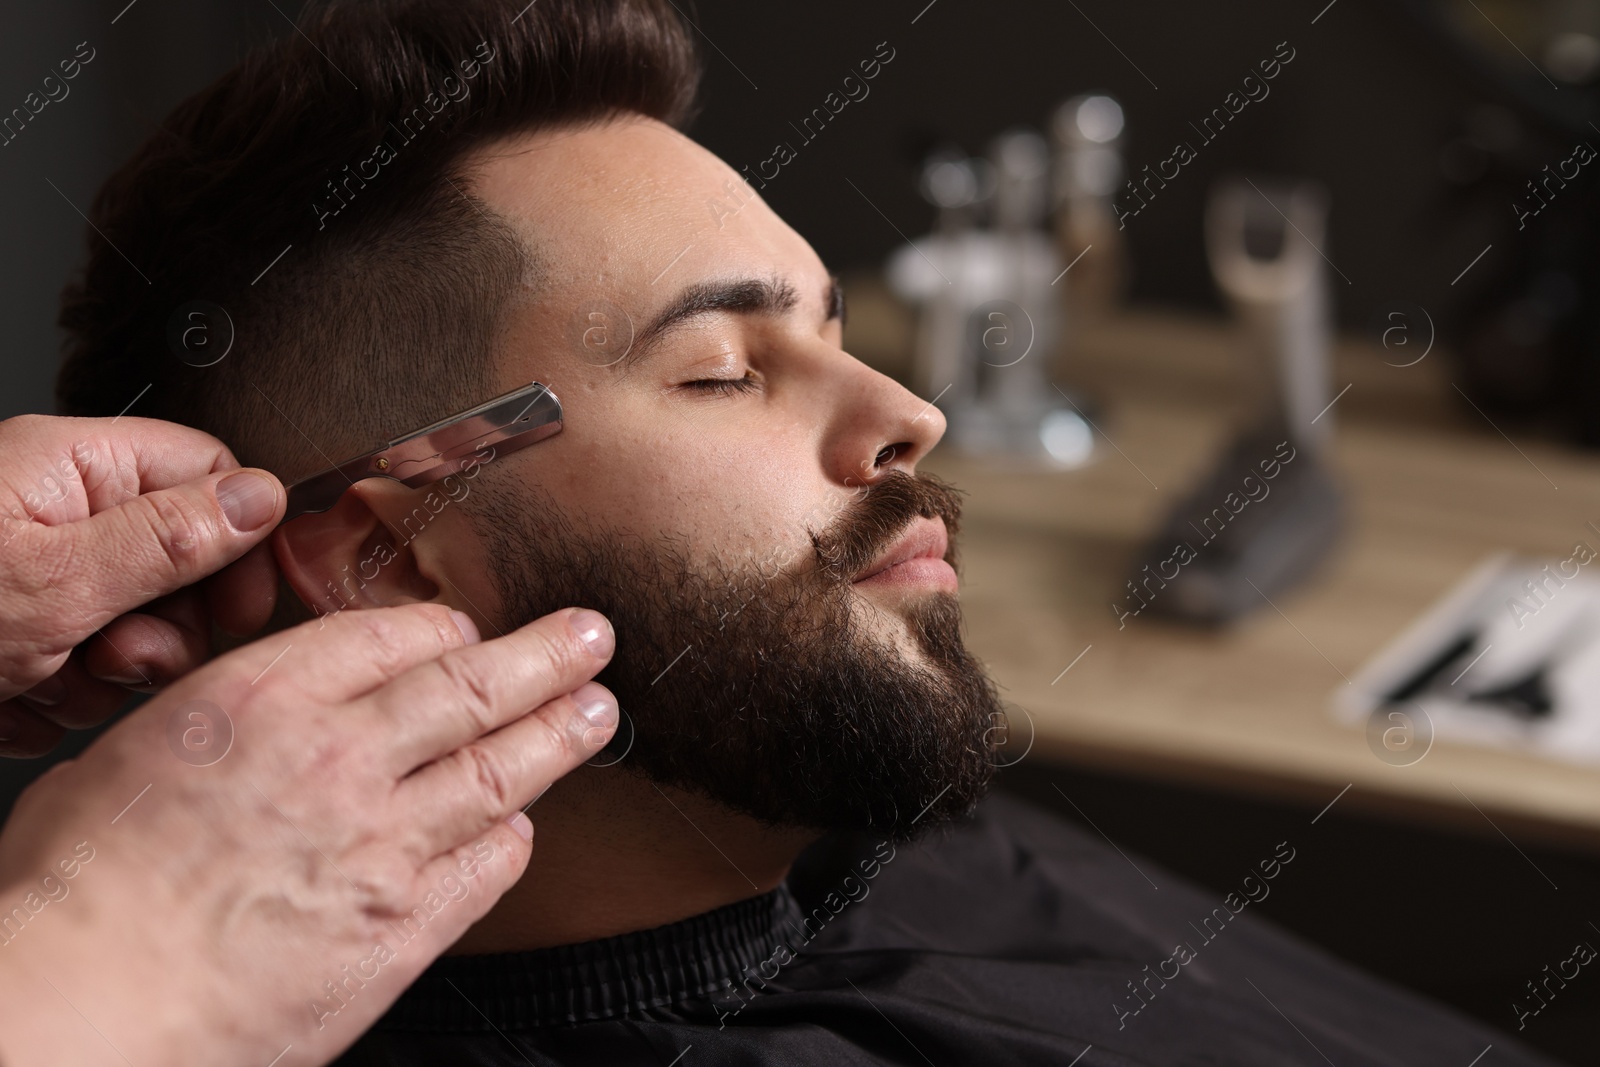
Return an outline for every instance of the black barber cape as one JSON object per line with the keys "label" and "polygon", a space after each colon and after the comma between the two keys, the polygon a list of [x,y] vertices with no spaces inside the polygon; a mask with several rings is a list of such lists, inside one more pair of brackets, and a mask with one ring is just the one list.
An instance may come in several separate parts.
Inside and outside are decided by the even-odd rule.
{"label": "black barber cape", "polygon": [[1488,1067],[1550,1063],[1497,1032],[1342,964],[1251,914],[1270,877],[1293,881],[1294,841],[1273,848],[1237,893],[1222,895],[1188,885],[1140,859],[1138,867],[1103,841],[1016,799],[996,794],[952,831],[909,846],[836,836],[809,849],[787,884],[774,892],[653,930],[540,951],[442,958],[337,1064],[430,1067],[805,1065],[1061,1065],[1304,1065],[1308,1067],[1471,1063],[1492,1043]]}

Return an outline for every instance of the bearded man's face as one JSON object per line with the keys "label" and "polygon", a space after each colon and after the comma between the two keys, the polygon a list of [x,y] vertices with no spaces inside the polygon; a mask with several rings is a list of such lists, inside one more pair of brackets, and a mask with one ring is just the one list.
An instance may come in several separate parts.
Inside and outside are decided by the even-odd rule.
{"label": "bearded man's face", "polygon": [[[616,691],[627,723],[615,744],[632,746],[611,773],[645,773],[659,784],[687,787],[769,823],[813,828],[866,827],[905,836],[975,804],[992,774],[987,742],[1002,715],[992,685],[963,646],[952,549],[959,511],[954,492],[915,468],[945,431],[939,409],[843,352],[841,294],[815,252],[728,166],[682,135],[655,121],[624,116],[602,123],[510,138],[478,149],[462,172],[471,192],[518,231],[537,265],[507,310],[494,349],[494,395],[538,379],[563,401],[565,430],[546,442],[487,464],[462,501],[447,508],[374,580],[390,598],[441,599],[473,615],[487,636],[567,605],[599,609],[614,622],[618,651],[600,680]],[[400,527],[417,491],[366,482],[356,489],[384,522],[368,536],[353,528],[321,545],[309,532],[299,594],[310,603],[340,574],[339,558]]]}

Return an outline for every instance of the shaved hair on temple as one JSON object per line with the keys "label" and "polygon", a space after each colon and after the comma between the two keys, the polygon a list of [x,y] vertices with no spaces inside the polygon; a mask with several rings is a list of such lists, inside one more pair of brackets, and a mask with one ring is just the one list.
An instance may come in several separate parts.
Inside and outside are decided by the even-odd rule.
{"label": "shaved hair on temple", "polygon": [[[537,258],[504,220],[470,195],[465,158],[496,138],[634,113],[681,128],[689,118],[698,82],[698,60],[689,32],[669,0],[516,0],[324,0],[308,5],[296,31],[255,51],[215,83],[180,104],[100,190],[90,212],[88,266],[63,294],[60,322],[68,334],[56,395],[63,414],[114,416],[147,386],[135,414],[194,425],[229,443],[240,460],[293,479],[489,398],[491,355],[503,309],[522,286],[537,283]],[[232,322],[232,348],[213,366],[191,366],[168,338],[187,304],[217,304]],[[203,318],[198,322],[223,344],[228,324]]]}

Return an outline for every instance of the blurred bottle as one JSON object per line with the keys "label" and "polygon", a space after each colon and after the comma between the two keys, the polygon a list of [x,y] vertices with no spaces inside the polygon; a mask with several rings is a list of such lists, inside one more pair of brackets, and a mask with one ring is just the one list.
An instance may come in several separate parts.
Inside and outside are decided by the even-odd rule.
{"label": "blurred bottle", "polygon": [[964,411],[973,403],[976,390],[975,375],[965,356],[965,324],[970,311],[970,255],[966,250],[984,208],[993,195],[993,175],[984,161],[971,159],[957,149],[944,148],[932,153],[923,166],[918,191],[938,210],[932,234],[899,250],[891,260],[887,279],[899,296],[920,306],[910,385],[917,394],[934,399],[948,415]]}
{"label": "blurred bottle", "polygon": [[1129,275],[1125,244],[1111,204],[1124,172],[1122,137],[1125,127],[1123,111],[1116,99],[1104,94],[1086,94],[1073,97],[1058,107],[1052,119],[1054,229],[1061,263],[1071,268],[1057,285],[1071,329],[1093,321],[1117,305],[1125,292]]}
{"label": "blurred bottle", "polygon": [[1051,207],[1050,152],[1045,138],[1029,129],[1012,129],[995,137],[987,156],[995,174],[992,244],[998,270],[997,285],[986,301],[976,307],[968,329],[978,379],[979,415],[965,431],[968,449],[1036,457],[1041,451],[1059,465],[1072,465],[1086,459],[1091,438],[1086,425],[1067,429],[1062,421],[1082,422],[1076,411],[1064,410],[1060,395],[1051,388],[1050,369],[1058,353],[1062,332],[1062,309],[1052,286],[1063,265],[1047,226]]}
{"label": "blurred bottle", "polygon": [[994,139],[986,159],[968,158],[947,149],[935,153],[925,162],[919,183],[921,194],[938,209],[934,232],[900,249],[889,259],[888,280],[897,294],[920,307],[913,379],[915,391],[937,403],[949,421],[948,442],[965,454],[1053,466],[1076,466],[1092,452],[1090,430],[1076,411],[1066,410],[1050,384],[1048,368],[1060,337],[1060,309],[1050,284],[1062,268],[1045,221],[1050,207],[1049,148],[1039,133],[1012,129]]}

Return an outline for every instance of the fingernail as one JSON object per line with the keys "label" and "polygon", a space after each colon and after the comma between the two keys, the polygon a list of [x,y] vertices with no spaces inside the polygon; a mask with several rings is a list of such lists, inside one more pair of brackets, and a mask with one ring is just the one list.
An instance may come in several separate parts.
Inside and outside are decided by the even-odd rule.
{"label": "fingernail", "polygon": [[588,609],[577,609],[569,617],[569,624],[593,655],[603,659],[609,658],[613,651],[615,643],[613,630],[608,620],[598,612]]}
{"label": "fingernail", "polygon": [[67,690],[65,682],[57,675],[51,675],[24,693],[20,694],[22,698],[36,704],[47,707],[57,706],[66,698]]}
{"label": "fingernail", "polygon": [[525,842],[531,842],[534,835],[534,827],[528,816],[520,810],[507,817],[505,821]]}
{"label": "fingernail", "polygon": [[151,684],[151,678],[135,669],[131,669],[125,672],[97,676],[103,681],[113,684],[126,687],[135,686],[143,686]]}
{"label": "fingernail", "polygon": [[480,632],[471,618],[466,614],[457,610],[451,610],[451,617],[462,634],[465,644],[470,645],[477,643],[481,640]]}
{"label": "fingernail", "polygon": [[216,496],[229,524],[240,532],[254,531],[270,520],[276,511],[276,488],[263,477],[247,472],[240,472],[224,479],[216,485]]}
{"label": "fingernail", "polygon": [[618,706],[615,696],[604,686],[594,682],[588,682],[573,692],[573,698],[579,712],[592,727],[607,727],[614,726],[618,720]]}
{"label": "fingernail", "polygon": [[14,713],[0,709],[0,743],[5,743],[16,739],[20,731],[20,721]]}

